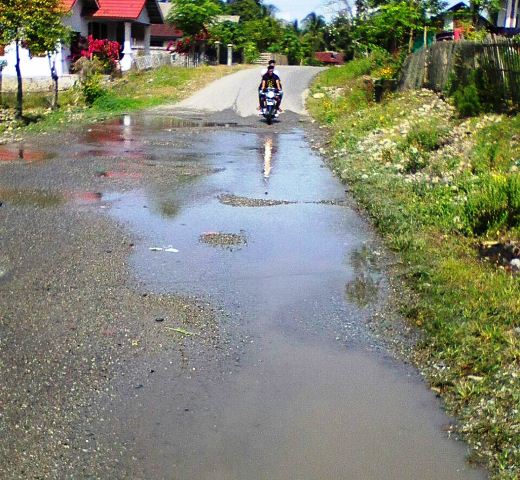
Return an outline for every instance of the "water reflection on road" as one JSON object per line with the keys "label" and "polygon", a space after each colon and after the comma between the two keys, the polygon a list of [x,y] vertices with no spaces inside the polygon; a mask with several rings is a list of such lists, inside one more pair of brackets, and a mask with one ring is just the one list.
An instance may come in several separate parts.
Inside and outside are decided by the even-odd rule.
{"label": "water reflection on road", "polygon": [[[427,480],[484,478],[481,473],[466,466],[464,446],[445,438],[440,427],[447,421],[437,402],[414,372],[401,366],[379,352],[365,326],[374,301],[384,296],[385,280],[375,260],[377,254],[369,228],[354,210],[331,201],[345,196],[342,186],[310,150],[301,130],[206,129],[191,136],[161,120],[135,122],[130,118],[106,132],[105,139],[96,134],[98,148],[120,150],[118,143],[152,162],[155,169],[168,165],[169,172],[140,180],[139,188],[122,194],[112,203],[111,214],[136,232],[140,240],[131,261],[139,280],[151,291],[195,294],[226,305],[229,310],[239,311],[253,342],[242,346],[236,366],[217,379],[202,370],[172,377],[169,371],[157,372],[137,394],[114,404],[113,434],[129,442],[137,474],[147,478],[212,479],[344,479]],[[199,240],[210,232],[213,240],[221,232],[223,238],[248,238],[238,249],[217,248]],[[149,249],[151,245],[171,245],[177,253],[167,255]],[[221,194],[248,201],[219,202]],[[171,175],[176,164],[186,176]]]}

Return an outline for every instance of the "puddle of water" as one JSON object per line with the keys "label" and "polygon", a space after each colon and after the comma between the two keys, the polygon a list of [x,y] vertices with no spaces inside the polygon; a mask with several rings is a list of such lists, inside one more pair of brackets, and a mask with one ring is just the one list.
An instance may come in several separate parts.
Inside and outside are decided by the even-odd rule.
{"label": "puddle of water", "polygon": [[[130,398],[126,393],[113,406],[117,418],[110,422],[111,431],[129,442],[139,474],[154,478],[211,479],[288,479],[347,478],[351,480],[464,480],[485,478],[482,472],[470,469],[464,461],[465,447],[445,438],[440,426],[448,422],[436,400],[415,373],[390,362],[365,348],[373,341],[363,324],[370,314],[368,299],[375,294],[369,285],[382,279],[370,242],[369,229],[353,210],[346,207],[332,208],[322,200],[342,198],[343,188],[307,147],[301,132],[282,134],[220,131],[208,133],[204,142],[191,146],[216,169],[194,182],[179,186],[173,197],[168,189],[153,185],[121,196],[110,212],[146,240],[135,248],[132,263],[142,282],[152,291],[184,293],[213,297],[233,310],[239,308],[255,342],[239,348],[245,352],[238,366],[217,379],[201,370],[171,377],[167,371],[157,374]],[[210,248],[199,240],[205,232],[234,232],[247,231],[247,247],[233,250]],[[218,200],[223,193],[239,198],[282,198],[298,203],[260,208],[236,208]],[[143,206],[160,204],[174,200],[171,216]],[[345,295],[345,286],[362,278],[366,283],[351,297]],[[148,250],[151,245],[171,245],[176,255],[164,255]],[[157,357],[153,361],[159,364],[168,360]]]}
{"label": "puddle of water", "polygon": [[53,158],[53,155],[47,152],[32,149],[23,145],[16,147],[0,147],[0,162],[26,162],[28,163],[39,162]]}
{"label": "puddle of water", "polygon": [[346,283],[345,292],[348,301],[356,305],[360,308],[364,308],[376,304],[379,299],[379,295],[383,276],[379,266],[380,258],[380,252],[376,250],[374,246],[366,243],[362,247],[351,252],[347,261],[347,265],[351,265],[355,273],[355,279]]}

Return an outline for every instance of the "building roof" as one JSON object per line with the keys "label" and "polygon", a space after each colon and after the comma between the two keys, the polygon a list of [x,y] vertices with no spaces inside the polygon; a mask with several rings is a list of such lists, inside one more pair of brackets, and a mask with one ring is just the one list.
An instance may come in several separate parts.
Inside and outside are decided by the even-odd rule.
{"label": "building roof", "polygon": [[152,24],[151,29],[151,35],[155,37],[168,38],[179,38],[183,37],[183,32],[179,29],[172,25],[164,24]]}
{"label": "building roof", "polygon": [[335,52],[315,52],[315,59],[323,63],[330,64],[337,64],[341,65],[345,63],[344,54]]}
{"label": "building roof", "polygon": [[[70,11],[72,8],[77,2],[77,0],[61,0],[63,5],[66,10],[66,11]],[[84,1],[85,7],[94,9],[99,8],[99,5],[98,0],[86,0]]]}
{"label": "building roof", "polygon": [[[123,20],[137,20],[145,8],[147,8],[151,23],[161,24],[163,23],[163,19],[157,0],[98,0],[99,8],[90,14],[94,18],[112,19]],[[66,0],[70,2],[72,0]]]}

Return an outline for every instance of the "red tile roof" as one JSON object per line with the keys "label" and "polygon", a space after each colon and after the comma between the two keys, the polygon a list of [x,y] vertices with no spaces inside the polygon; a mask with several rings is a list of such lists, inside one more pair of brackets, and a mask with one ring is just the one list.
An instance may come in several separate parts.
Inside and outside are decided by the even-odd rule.
{"label": "red tile roof", "polygon": [[128,0],[124,1],[118,0],[99,0],[100,7],[92,16],[96,18],[114,18],[137,19],[144,8],[146,0]]}
{"label": "red tile roof", "polygon": [[98,0],[99,5],[99,9],[92,14],[93,19],[94,18],[137,20],[146,6],[152,23],[163,23],[162,17],[156,0]]}
{"label": "red tile roof", "polygon": [[[82,14],[95,18],[99,18],[115,20],[137,20],[146,6],[151,23],[162,24],[163,20],[157,0],[86,0],[83,2],[84,10]],[[64,7],[69,12],[78,0],[61,0]]]}
{"label": "red tile roof", "polygon": [[[76,4],[77,0],[61,0],[62,4],[64,7],[66,11],[70,11],[75,4]],[[98,8],[99,6],[98,0],[89,0],[85,2],[89,7],[93,7]]]}
{"label": "red tile roof", "polygon": [[151,27],[151,35],[156,37],[171,38],[179,38],[183,37],[183,32],[174,26],[166,24],[153,24]]}
{"label": "red tile roof", "polygon": [[68,11],[71,9],[76,2],[78,0],[62,0],[62,3],[65,9]]}
{"label": "red tile roof", "polygon": [[334,52],[316,52],[315,55],[315,59],[323,63],[328,64],[337,64],[341,65],[345,63],[344,56],[343,54]]}

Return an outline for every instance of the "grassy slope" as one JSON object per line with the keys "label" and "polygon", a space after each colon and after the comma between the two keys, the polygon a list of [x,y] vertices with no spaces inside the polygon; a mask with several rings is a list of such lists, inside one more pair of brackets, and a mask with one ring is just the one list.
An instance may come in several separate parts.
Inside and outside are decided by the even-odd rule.
{"label": "grassy slope", "polygon": [[[154,70],[137,73],[130,73],[123,78],[110,83],[107,95],[97,100],[92,107],[86,109],[79,89],[74,89],[61,93],[60,99],[61,109],[55,112],[50,112],[45,106],[48,102],[48,96],[36,95],[27,95],[25,102],[27,115],[38,119],[37,122],[20,128],[10,129],[11,133],[18,133],[49,130],[71,122],[79,123],[103,119],[124,113],[152,107],[162,104],[176,102],[190,95],[208,83],[241,68],[242,67],[211,67],[185,68],[165,66]],[[7,121],[4,125],[0,124],[0,136],[9,124]]]}
{"label": "grassy slope", "polygon": [[460,418],[460,429],[474,449],[474,456],[487,464],[496,477],[502,479],[520,478],[520,278],[479,259],[474,245],[490,239],[520,239],[520,185],[518,171],[520,164],[520,116],[510,117],[491,115],[463,121],[457,118],[451,106],[429,91],[400,93],[389,97],[381,104],[372,103],[360,76],[370,71],[370,60],[362,59],[344,67],[326,71],[315,81],[308,104],[311,114],[322,123],[328,125],[332,134],[329,151],[335,171],[350,187],[354,195],[369,214],[390,247],[401,255],[403,267],[399,273],[407,282],[411,293],[401,307],[408,319],[426,333],[425,340],[416,350],[416,359],[436,391],[443,397],[449,410]]}

